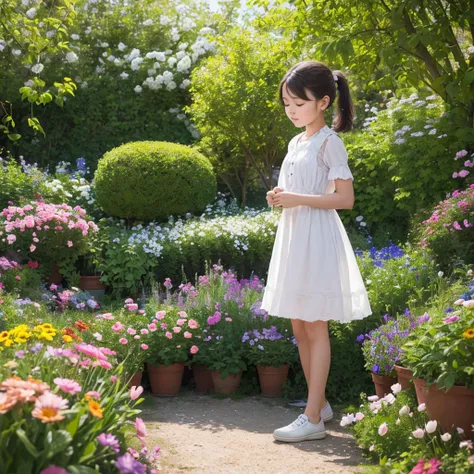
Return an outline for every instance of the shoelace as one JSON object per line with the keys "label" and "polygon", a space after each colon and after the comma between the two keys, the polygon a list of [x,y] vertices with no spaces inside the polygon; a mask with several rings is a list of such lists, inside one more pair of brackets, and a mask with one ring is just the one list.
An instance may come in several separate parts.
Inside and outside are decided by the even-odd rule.
{"label": "shoelace", "polygon": [[297,428],[301,426],[306,423],[306,419],[303,416],[305,415],[299,415],[297,419],[293,422],[290,424],[291,428]]}

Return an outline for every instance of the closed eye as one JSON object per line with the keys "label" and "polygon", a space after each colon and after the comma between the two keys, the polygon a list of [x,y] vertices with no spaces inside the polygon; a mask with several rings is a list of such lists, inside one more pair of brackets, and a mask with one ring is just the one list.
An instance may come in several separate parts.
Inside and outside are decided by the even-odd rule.
{"label": "closed eye", "polygon": [[[305,104],[295,104],[299,107],[300,107],[304,105]],[[284,104],[284,107],[289,107],[289,104]]]}

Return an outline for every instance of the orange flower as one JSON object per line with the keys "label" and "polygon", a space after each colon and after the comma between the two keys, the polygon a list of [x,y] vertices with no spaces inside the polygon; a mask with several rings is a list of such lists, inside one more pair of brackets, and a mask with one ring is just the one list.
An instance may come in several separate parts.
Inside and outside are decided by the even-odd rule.
{"label": "orange flower", "polygon": [[33,390],[36,394],[41,394],[49,389],[49,385],[40,380],[29,377],[27,381],[22,380],[20,377],[14,376],[4,381],[0,384],[0,388],[8,390],[12,389]]}
{"label": "orange flower", "polygon": [[89,325],[82,321],[83,320],[79,320],[75,322],[75,326],[78,330],[82,332],[87,330],[89,329]]}
{"label": "orange flower", "polygon": [[463,333],[463,337],[466,338],[474,338],[474,328],[470,328]]}
{"label": "orange flower", "polygon": [[44,423],[59,421],[63,420],[65,418],[60,411],[68,408],[68,401],[64,399],[60,396],[50,393],[52,392],[47,392],[38,397],[35,403],[35,407],[32,413],[32,417],[39,419]]}
{"label": "orange flower", "polygon": [[88,409],[92,415],[99,418],[103,418],[103,413],[102,409],[97,401],[93,400],[90,400],[88,404]]}

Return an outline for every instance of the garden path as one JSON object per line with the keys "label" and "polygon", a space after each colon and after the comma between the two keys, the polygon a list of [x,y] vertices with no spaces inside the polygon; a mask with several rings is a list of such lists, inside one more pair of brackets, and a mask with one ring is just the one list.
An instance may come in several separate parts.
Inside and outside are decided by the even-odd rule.
{"label": "garden path", "polygon": [[166,398],[148,397],[142,407],[142,417],[147,424],[148,440],[162,447],[161,458],[162,472],[169,473],[244,474],[304,474],[308,473],[345,474],[360,472],[358,465],[364,460],[353,439],[339,424],[340,417],[336,415],[335,420],[327,424],[328,437],[321,441],[310,441],[292,444],[278,443],[272,438],[272,432],[275,428],[291,423],[302,410],[286,406],[284,400],[266,399],[259,397],[249,397],[233,400],[229,398],[220,399],[207,395],[200,395],[193,392],[182,392],[178,397]]}

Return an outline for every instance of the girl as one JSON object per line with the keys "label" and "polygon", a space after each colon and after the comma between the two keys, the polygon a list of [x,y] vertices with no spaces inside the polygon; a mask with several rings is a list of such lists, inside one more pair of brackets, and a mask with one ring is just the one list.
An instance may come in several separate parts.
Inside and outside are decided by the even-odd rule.
{"label": "girl", "polygon": [[[314,61],[304,61],[293,66],[281,80],[279,94],[288,118],[298,127],[305,127],[305,131],[291,139],[280,173],[278,186],[266,194],[269,205],[283,208],[274,245],[262,307],[272,316],[290,318],[308,388],[308,402],[304,413],[288,426],[275,430],[274,436],[277,441],[292,442],[324,438],[326,434],[324,422],[333,418],[332,410],[325,398],[325,390],[330,364],[329,320],[345,322],[363,318],[371,314],[368,298],[352,247],[336,209],[352,209],[354,201],[353,177],[349,168],[346,149],[336,132],[344,132],[351,128],[354,114],[347,81],[341,71],[332,72],[325,64]],[[331,129],[326,125],[324,115],[335,99],[339,91],[338,112]]]}

